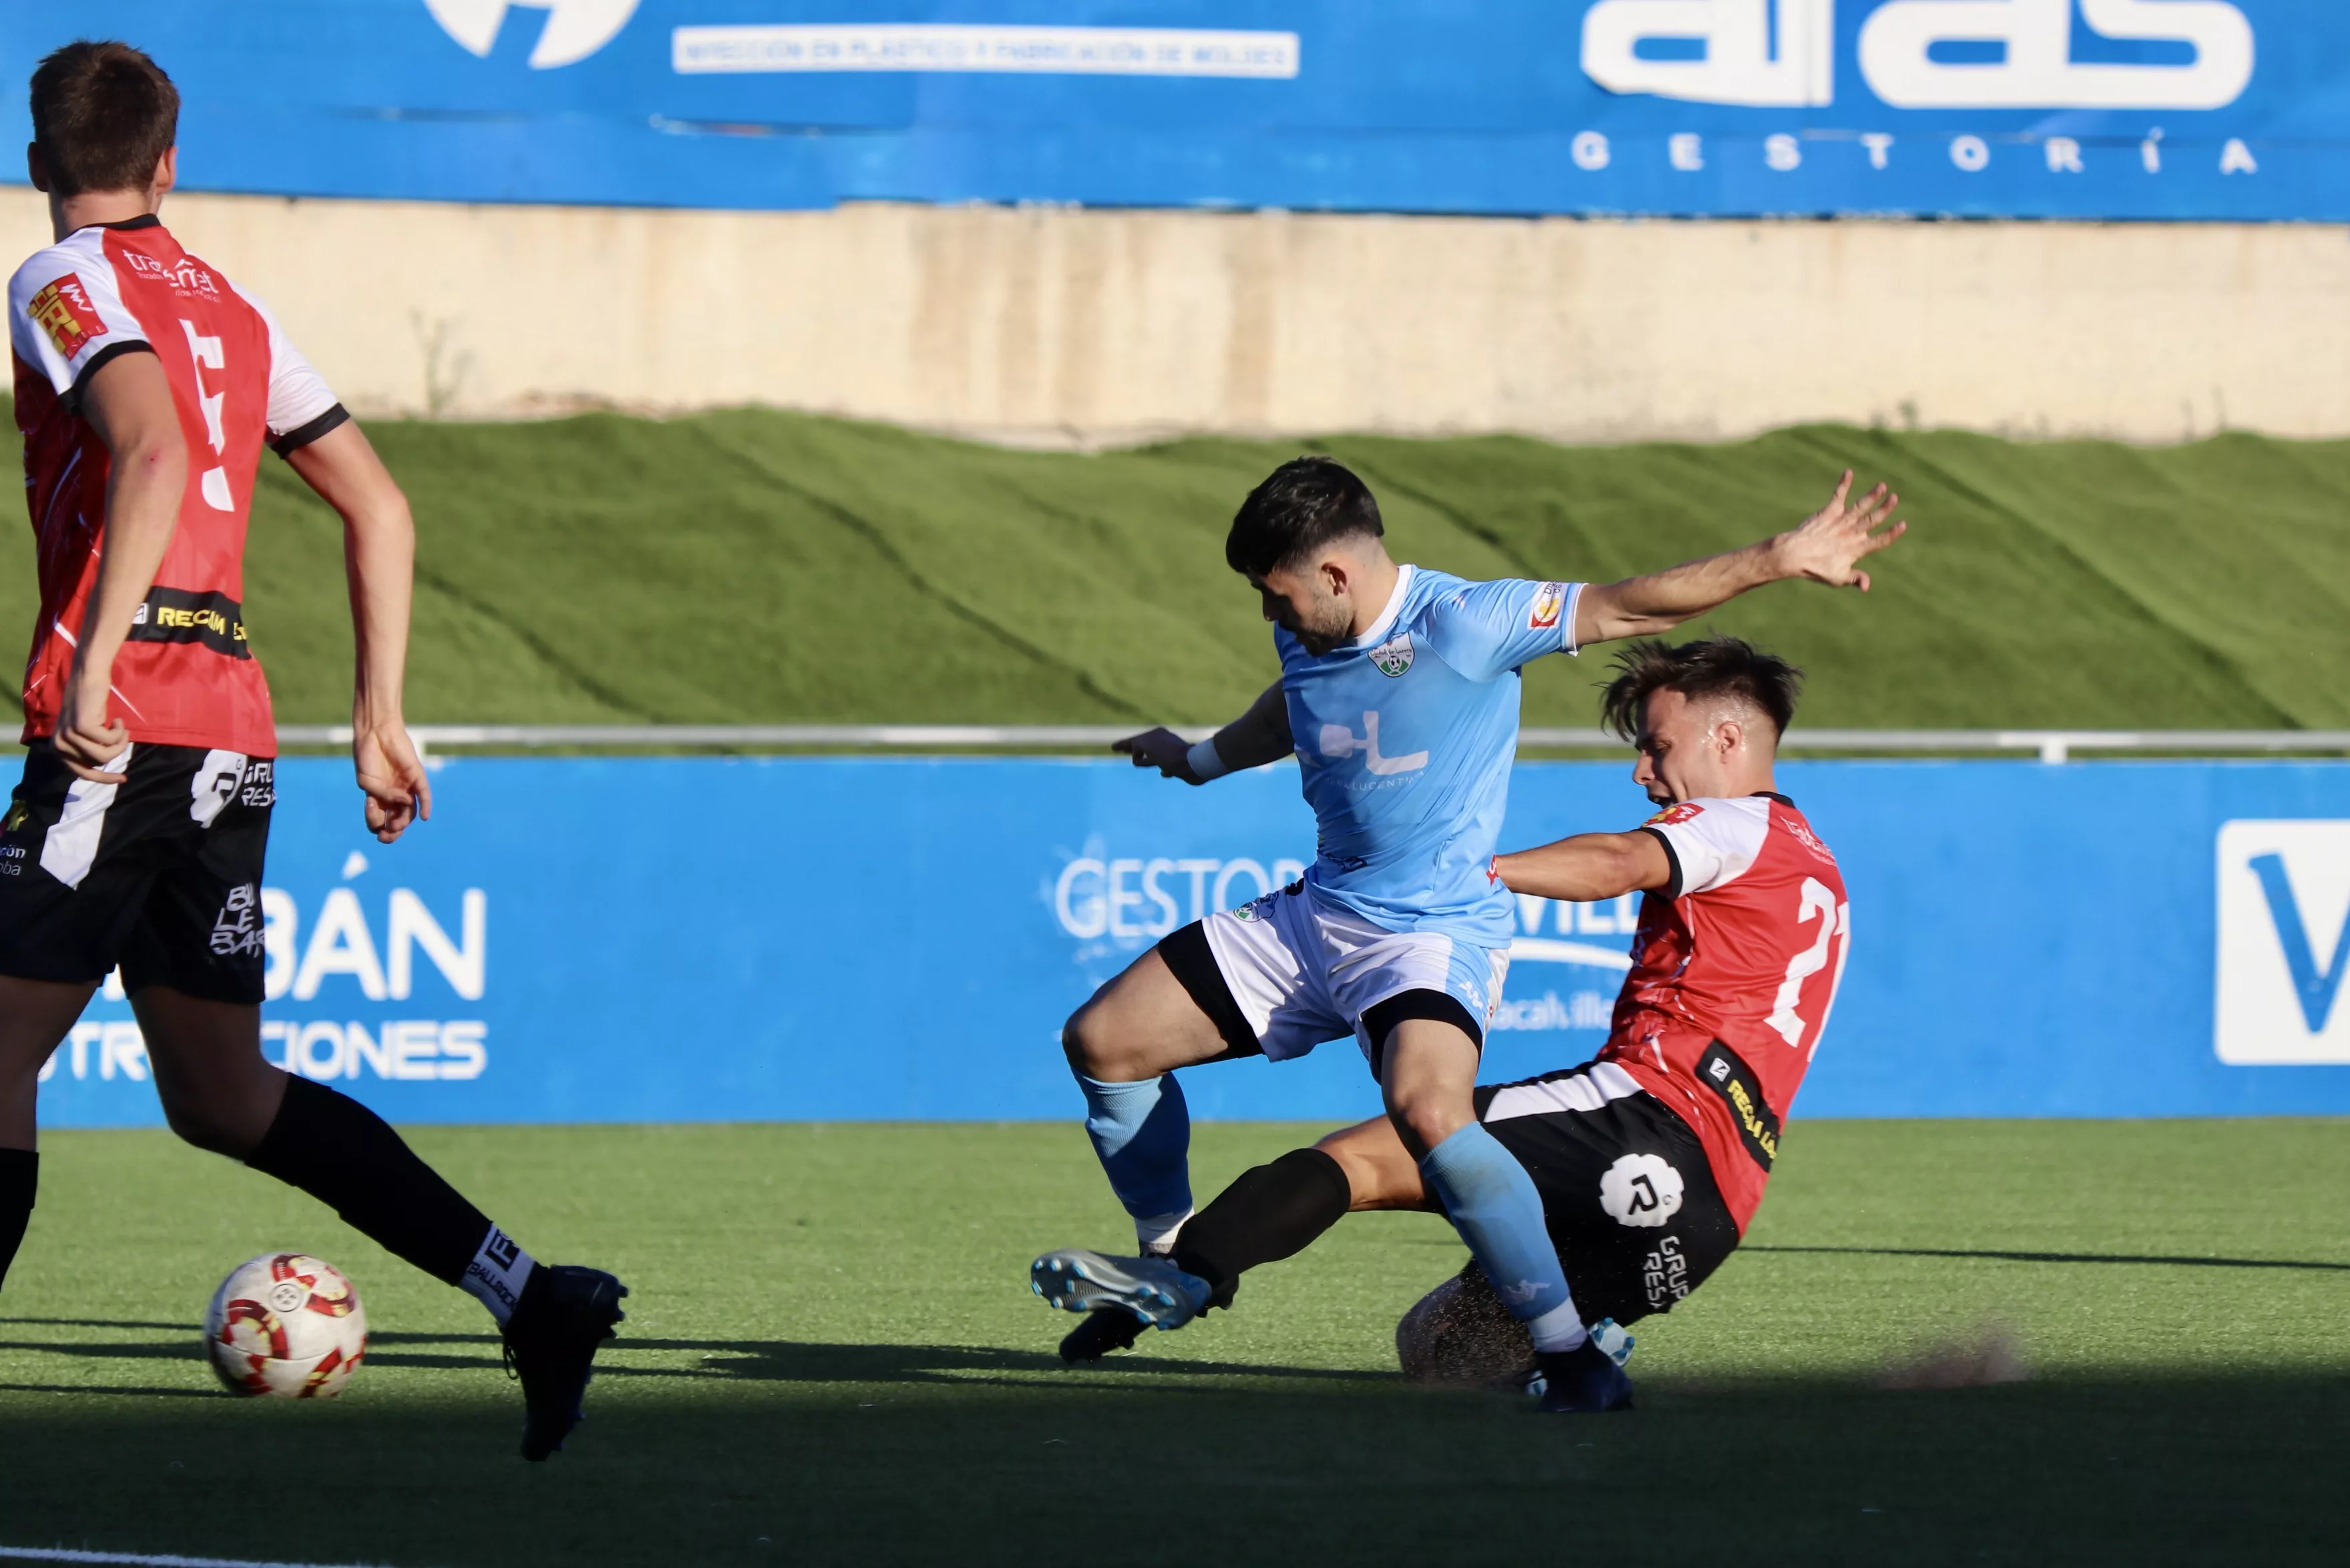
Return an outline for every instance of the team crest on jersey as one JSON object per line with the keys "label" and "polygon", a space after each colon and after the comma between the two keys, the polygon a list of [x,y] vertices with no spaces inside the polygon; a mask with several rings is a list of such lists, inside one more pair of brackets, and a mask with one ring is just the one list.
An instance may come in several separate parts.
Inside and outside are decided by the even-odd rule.
{"label": "team crest on jersey", "polygon": [[104,334],[104,326],[78,275],[68,274],[45,286],[34,295],[27,306],[29,318],[47,332],[57,354],[70,361],[91,338]]}
{"label": "team crest on jersey", "polygon": [[1565,602],[1565,586],[1556,582],[1545,582],[1539,585],[1529,612],[1528,629],[1544,630],[1557,628]]}
{"label": "team crest on jersey", "polygon": [[1701,815],[1704,808],[1696,802],[1684,802],[1659,812],[1647,821],[1643,826],[1670,826],[1688,822]]}
{"label": "team crest on jersey", "polygon": [[1399,679],[1411,668],[1414,658],[1414,649],[1410,636],[1407,631],[1371,649],[1368,656],[1371,661],[1385,676]]}

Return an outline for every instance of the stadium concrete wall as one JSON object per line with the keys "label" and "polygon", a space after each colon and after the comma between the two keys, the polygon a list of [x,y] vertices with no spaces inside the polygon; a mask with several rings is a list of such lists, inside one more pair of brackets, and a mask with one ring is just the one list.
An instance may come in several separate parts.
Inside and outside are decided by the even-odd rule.
{"label": "stadium concrete wall", "polygon": [[[1079,1105],[1057,1042],[1061,1023],[1090,992],[1178,924],[1249,901],[1300,875],[1315,834],[1290,763],[1191,791],[1110,760],[720,758],[453,759],[438,767],[435,816],[388,847],[366,833],[343,760],[285,761],[261,906],[221,917],[267,951],[264,1050],[296,1072],[339,1085],[404,1122],[524,1122],[1070,1118]],[[1814,762],[1784,764],[1779,779],[1836,853],[1849,890],[1849,961],[1797,1116],[2216,1116],[2350,1112],[2350,763]],[[1580,905],[1523,898],[1482,1070],[1492,1083],[1586,1061],[1604,1041],[1638,917],[1634,899]],[[1245,1061],[1185,1072],[1188,1099],[1203,1117],[1344,1119],[1377,1114],[1378,1093],[1351,1040],[1287,1063]],[[120,992],[99,999],[45,1073],[40,1112],[47,1126],[159,1125],[141,1037]],[[1636,822],[1651,811],[1619,763],[1520,763],[1513,775],[1507,845]]]}
{"label": "stadium concrete wall", "polygon": [[[654,413],[751,402],[873,419],[1024,443],[1106,445],[1180,432],[1522,432],[1570,441],[1728,438],[1812,420],[2168,442],[2232,428],[2293,437],[2350,436],[2350,230],[2315,225],[1533,220],[872,203],[818,212],[727,212],[189,196],[175,197],[165,215],[186,243],[265,298],[353,407],[365,412],[511,418],[604,405]],[[0,237],[20,256],[47,240],[42,198],[21,187],[0,192]]]}

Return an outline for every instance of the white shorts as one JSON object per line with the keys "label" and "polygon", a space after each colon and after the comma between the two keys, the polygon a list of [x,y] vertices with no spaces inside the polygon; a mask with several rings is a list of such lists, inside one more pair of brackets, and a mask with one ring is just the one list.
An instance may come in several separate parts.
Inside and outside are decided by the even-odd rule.
{"label": "white shorts", "polygon": [[[1403,1016],[1441,1016],[1471,1025],[1480,1046],[1503,988],[1508,952],[1432,932],[1392,932],[1313,892],[1301,882],[1173,934],[1161,946],[1162,956],[1236,1048],[1253,1047],[1274,1061],[1302,1056],[1322,1043],[1353,1034],[1376,1072],[1379,1063],[1366,1016],[1408,992],[1433,992],[1452,999],[1466,1017],[1452,1018],[1449,1009],[1406,1012]],[[1203,947],[1228,996],[1216,997],[1197,970]]]}

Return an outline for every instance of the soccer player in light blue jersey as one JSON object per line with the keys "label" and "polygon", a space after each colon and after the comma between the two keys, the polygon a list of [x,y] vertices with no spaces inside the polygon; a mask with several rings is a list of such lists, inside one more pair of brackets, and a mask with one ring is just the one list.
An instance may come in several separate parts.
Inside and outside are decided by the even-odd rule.
{"label": "soccer player in light blue jersey", "polygon": [[1162,728],[1118,743],[1137,763],[1194,784],[1295,753],[1319,831],[1316,861],[1297,884],[1171,932],[1069,1019],[1063,1043],[1087,1104],[1087,1127],[1115,1192],[1136,1223],[1139,1258],[1065,1250],[1036,1259],[1031,1282],[1053,1304],[1091,1314],[1061,1346],[1071,1362],[1131,1345],[1143,1326],[1175,1327],[1211,1304],[1211,1286],[1166,1260],[1191,1210],[1188,1116],[1173,1069],[1256,1054],[1279,1062],[1351,1033],[1367,1057],[1397,1133],[1484,1273],[1527,1329],[1555,1381],[1577,1379],[1595,1349],[1547,1235],[1536,1188],[1519,1161],[1476,1121],[1471,1097],[1484,1032],[1502,989],[1513,901],[1491,873],[1518,734],[1522,666],[1545,655],[1662,631],[1763,584],[1793,578],[1867,589],[1859,561],[1901,535],[1886,486],[1853,504],[1846,472],[1826,507],[1799,526],[1741,550],[1610,585],[1461,578],[1391,560],[1376,501],[1359,478],[1333,460],[1305,457],[1283,465],[1244,501],[1227,537],[1227,562],[1259,591],[1283,673],[1242,718],[1194,746]]}

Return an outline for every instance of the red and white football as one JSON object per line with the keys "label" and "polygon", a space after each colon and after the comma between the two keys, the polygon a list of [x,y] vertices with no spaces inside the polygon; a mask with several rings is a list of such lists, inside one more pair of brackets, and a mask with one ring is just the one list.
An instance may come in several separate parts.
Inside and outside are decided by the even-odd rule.
{"label": "red and white football", "polygon": [[206,1349],[214,1371],[231,1393],[250,1397],[326,1398],[338,1395],[365,1357],[367,1320],[356,1289],[341,1272],[321,1261],[299,1252],[258,1255],[232,1271],[213,1295],[206,1316]]}

